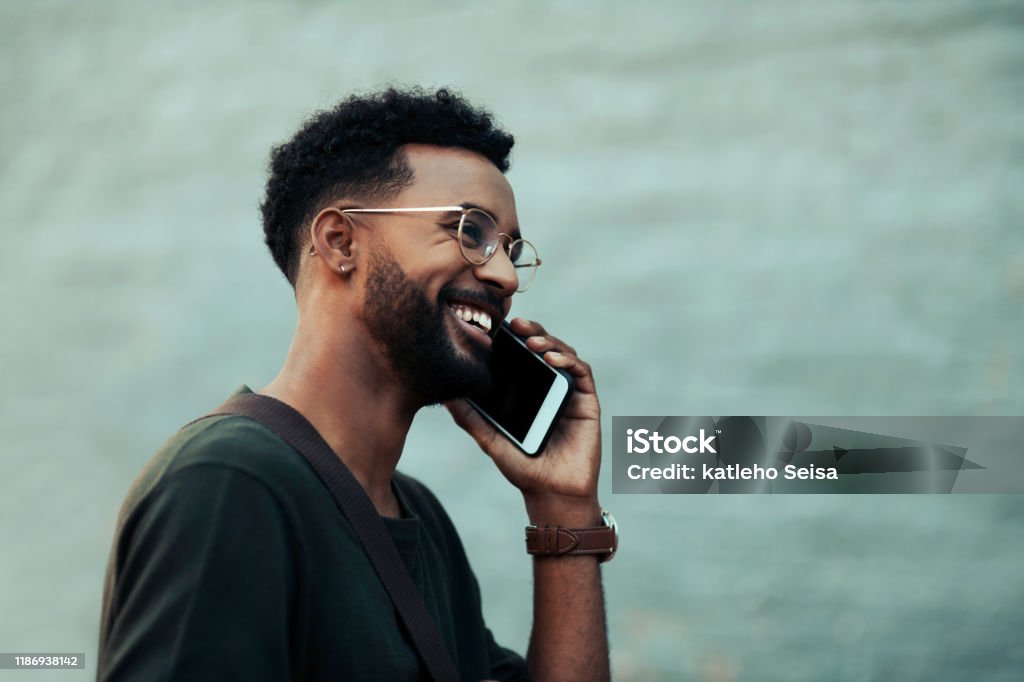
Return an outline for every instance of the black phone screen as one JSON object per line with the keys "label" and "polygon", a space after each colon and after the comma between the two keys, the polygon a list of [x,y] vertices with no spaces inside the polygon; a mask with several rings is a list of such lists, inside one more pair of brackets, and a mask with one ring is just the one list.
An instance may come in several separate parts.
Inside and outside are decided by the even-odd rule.
{"label": "black phone screen", "polygon": [[473,398],[477,405],[503,426],[508,433],[520,441],[524,440],[556,377],[555,373],[527,349],[511,337],[511,333],[501,328],[494,338],[491,362],[492,385],[489,391]]}

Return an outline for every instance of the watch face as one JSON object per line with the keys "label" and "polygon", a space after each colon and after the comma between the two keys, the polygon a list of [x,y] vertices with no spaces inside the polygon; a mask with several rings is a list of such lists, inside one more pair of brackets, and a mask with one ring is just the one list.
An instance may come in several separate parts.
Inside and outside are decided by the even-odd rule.
{"label": "watch face", "polygon": [[611,528],[614,532],[614,544],[609,554],[602,559],[602,563],[610,561],[616,555],[619,544],[619,532],[617,523],[611,513],[605,509],[601,509],[601,519],[606,526]]}

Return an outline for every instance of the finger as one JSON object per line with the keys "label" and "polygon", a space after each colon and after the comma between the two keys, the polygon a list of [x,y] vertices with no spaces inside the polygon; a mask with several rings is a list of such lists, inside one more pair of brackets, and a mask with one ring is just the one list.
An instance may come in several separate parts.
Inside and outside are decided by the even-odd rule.
{"label": "finger", "polygon": [[510,325],[513,331],[520,336],[526,337],[531,336],[539,336],[548,334],[540,323],[517,317],[510,320]]}
{"label": "finger", "polygon": [[503,471],[513,462],[522,465],[521,456],[516,448],[494,427],[488,422],[470,405],[463,399],[446,402],[445,405],[458,425],[462,428],[472,437],[483,452]]}
{"label": "finger", "polygon": [[554,351],[548,351],[544,356],[544,360],[551,366],[567,370],[574,376],[581,377],[589,375],[591,371],[590,365],[573,354]]}
{"label": "finger", "polygon": [[[522,318],[515,318],[509,322],[514,332],[525,339],[531,349],[537,352],[543,352],[551,348],[562,348],[570,352],[576,353],[575,348],[556,337],[548,333],[544,327],[540,323]],[[543,347],[534,347],[530,344],[530,340],[535,338],[541,340],[532,343],[544,344]]]}
{"label": "finger", "polygon": [[576,378],[576,389],[584,393],[595,393],[596,389],[590,365],[577,357],[575,348],[566,344],[556,337],[550,336],[541,324],[536,322],[516,317],[509,322],[513,331],[519,335],[527,337],[525,342],[528,348],[542,355],[548,364],[567,370]]}
{"label": "finger", "polygon": [[527,338],[525,342],[530,350],[539,353],[543,353],[551,350],[555,350],[567,353],[576,354],[576,349],[555,337],[549,336],[532,336]]}
{"label": "finger", "polygon": [[566,370],[574,377],[576,390],[585,393],[595,393],[595,384],[592,373],[592,369],[590,365],[573,354],[567,354],[554,351],[550,351],[544,354],[544,360],[553,367]]}

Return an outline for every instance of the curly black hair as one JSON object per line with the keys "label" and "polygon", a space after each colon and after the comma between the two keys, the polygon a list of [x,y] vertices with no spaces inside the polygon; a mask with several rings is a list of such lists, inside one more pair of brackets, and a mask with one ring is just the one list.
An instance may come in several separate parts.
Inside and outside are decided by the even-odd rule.
{"label": "curly black hair", "polygon": [[464,148],[484,155],[503,173],[508,170],[513,136],[496,126],[488,112],[471,104],[458,93],[443,87],[431,93],[418,88],[397,89],[392,87],[380,92],[350,96],[332,109],[318,112],[311,116],[290,140],[272,150],[264,199],[260,206],[266,243],[276,263],[294,288],[298,272],[299,254],[303,239],[302,231],[319,211],[341,196],[379,200],[393,197],[412,181],[412,171],[400,149],[402,145],[415,143]]}

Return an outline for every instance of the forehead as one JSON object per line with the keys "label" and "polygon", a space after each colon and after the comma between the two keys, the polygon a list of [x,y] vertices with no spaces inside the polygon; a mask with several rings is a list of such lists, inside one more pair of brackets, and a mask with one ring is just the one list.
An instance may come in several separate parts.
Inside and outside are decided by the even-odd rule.
{"label": "forehead", "polygon": [[506,177],[485,157],[469,150],[425,145],[405,145],[403,149],[410,167],[413,171],[413,182],[403,190],[396,200],[396,205],[409,206],[430,206],[470,204],[484,209],[494,217],[502,229],[511,231],[519,228],[513,191]]}

